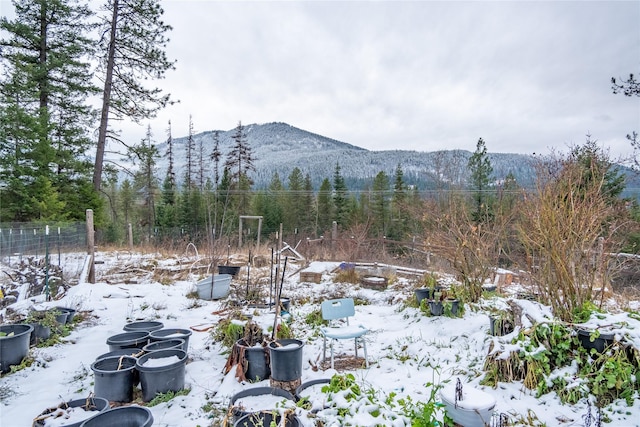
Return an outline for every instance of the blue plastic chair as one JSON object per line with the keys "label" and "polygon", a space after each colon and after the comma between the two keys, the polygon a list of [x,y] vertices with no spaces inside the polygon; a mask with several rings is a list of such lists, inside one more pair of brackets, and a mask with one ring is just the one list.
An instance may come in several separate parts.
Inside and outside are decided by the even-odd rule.
{"label": "blue plastic chair", "polygon": [[[329,321],[329,326],[320,328],[323,338],[323,361],[326,361],[326,349],[327,339],[330,339],[331,364],[331,368],[334,369],[334,359],[333,342],[342,339],[354,339],[355,343],[355,352],[356,358],[358,353],[358,339],[362,343],[366,367],[369,367],[367,356],[366,342],[363,336],[369,332],[367,328],[361,325],[353,326],[349,326],[349,317],[355,316],[355,310],[353,298],[344,298],[340,299],[326,300],[321,303],[322,319]],[[343,319],[347,322],[341,326],[334,326],[339,319]]]}

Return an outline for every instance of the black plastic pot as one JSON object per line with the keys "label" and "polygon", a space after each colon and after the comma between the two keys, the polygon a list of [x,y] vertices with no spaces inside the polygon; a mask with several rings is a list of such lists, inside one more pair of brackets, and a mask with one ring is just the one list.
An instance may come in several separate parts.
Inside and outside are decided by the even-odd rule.
{"label": "black plastic pot", "polygon": [[80,427],[152,427],[154,419],[150,410],[144,407],[138,406],[122,406],[101,413],[94,417],[82,423]]}
{"label": "black plastic pot", "polygon": [[[297,402],[304,398],[304,391],[313,386],[329,384],[331,380],[327,378],[328,379],[319,379],[311,380],[301,384],[295,391],[295,396]],[[308,402],[312,405],[310,411],[311,413],[315,413],[322,409],[324,409],[323,405],[318,405],[318,402],[313,402],[310,398]]]}
{"label": "black plastic pot", "polygon": [[163,341],[164,340],[175,339],[175,338],[184,340],[183,351],[188,352],[189,339],[192,334],[192,330],[186,329],[167,328],[154,331],[150,332],[149,336],[151,342]]}
{"label": "black plastic pot", "polygon": [[282,339],[269,343],[271,375],[271,378],[277,381],[293,381],[301,378],[302,370],[302,359],[304,343],[300,340],[294,339]]}
{"label": "black plastic pot", "polygon": [[[41,418],[44,416],[55,412],[59,409],[76,408],[83,408],[87,413],[87,418],[81,421],[68,423],[69,424],[55,424],[56,426],[63,427],[79,427],[82,423],[104,411],[110,409],[109,402],[107,399],[95,396],[86,398],[78,399],[62,403],[55,408],[49,408],[42,412],[37,418]],[[32,427],[44,427],[45,425],[46,419],[39,419],[33,423]]]}
{"label": "black plastic pot", "polygon": [[68,324],[72,323],[76,313],[76,310],[71,308],[63,307],[55,307],[54,310],[58,310],[62,313],[66,313],[68,315],[65,319],[65,323]]}
{"label": "black plastic pot", "polygon": [[451,304],[450,309],[451,316],[455,316],[454,317],[458,315],[459,304],[459,300],[455,299],[446,299],[443,304],[443,310],[444,308],[444,304]]}
{"label": "black plastic pot", "polygon": [[112,356],[97,360],[90,366],[94,374],[94,391],[95,395],[114,402],[131,402],[133,399],[133,389],[135,381],[136,358],[128,356]]}
{"label": "black plastic pot", "polygon": [[444,307],[442,302],[440,301],[429,301],[430,313],[434,316],[440,316],[442,315],[444,311]]}
{"label": "black plastic pot", "polygon": [[281,297],[280,300],[280,304],[283,310],[288,312],[290,308],[290,300],[289,298]]}
{"label": "black plastic pot", "polygon": [[414,292],[418,306],[420,306],[421,302],[424,300],[428,300],[432,298],[432,292],[431,288],[419,288],[414,290]]}
{"label": "black plastic pot", "polygon": [[120,349],[112,351],[100,355],[95,359],[97,360],[115,356],[128,356],[136,358],[142,355],[143,351],[137,348],[127,348],[123,349]]}
{"label": "black plastic pot", "polygon": [[242,399],[248,397],[271,395],[281,397],[295,402],[294,396],[290,393],[280,388],[268,387],[255,387],[247,389],[241,391],[232,396],[229,405],[229,409],[233,416],[234,423],[244,416],[255,411],[248,411],[239,404],[235,404]]}
{"label": "black plastic pot", "polygon": [[[175,349],[169,349],[167,350],[154,351],[141,356],[137,361],[136,368],[140,375],[140,382],[144,401],[147,402],[151,400],[159,393],[165,393],[171,391],[176,392],[184,389],[185,377],[185,370],[187,358],[187,354],[183,350]],[[176,362],[160,366],[151,366],[148,364],[154,360],[172,357],[176,355],[178,359]]]}
{"label": "black plastic pot", "polygon": [[20,364],[29,351],[30,336],[33,331],[33,326],[26,324],[16,324],[12,325],[0,325],[0,340],[0,369],[3,374],[11,370],[11,366]]}
{"label": "black plastic pot", "polygon": [[245,376],[249,382],[256,382],[261,381],[270,377],[270,370],[268,354],[269,350],[261,346],[259,347],[255,346],[249,347],[244,339],[241,339],[236,341],[235,345],[244,349],[244,357],[247,363],[247,368]]}
{"label": "black plastic pot", "polygon": [[[247,414],[239,418],[233,425],[235,427],[261,427],[270,426],[272,422],[279,426],[281,425],[282,415],[276,411],[275,412],[267,411],[261,411]],[[285,424],[288,427],[297,427],[301,426],[299,419],[294,415],[289,415]]]}
{"label": "black plastic pot", "polygon": [[490,330],[489,328],[490,335],[495,336],[502,336],[510,333],[514,330],[514,325],[507,319],[491,316],[489,316],[489,324]]}
{"label": "black plastic pot", "polygon": [[57,312],[58,313],[55,317],[56,321],[59,325],[63,325],[66,324],[70,313],[65,309],[58,308],[54,308],[50,310]]}
{"label": "black plastic pot", "polygon": [[224,265],[219,265],[218,268],[218,273],[221,274],[228,274],[234,277],[236,277],[241,267],[240,266]]}
{"label": "black plastic pot", "polygon": [[150,332],[162,329],[164,326],[162,322],[156,321],[139,321],[137,322],[133,322],[126,324],[123,328],[124,331],[131,332],[139,332],[141,331]]}
{"label": "black plastic pot", "polygon": [[49,339],[52,332],[50,327],[42,325],[38,323],[29,323],[34,328],[30,336],[30,345],[36,345],[40,343]]}
{"label": "black plastic pot", "polygon": [[578,338],[583,348],[588,350],[595,349],[599,353],[604,353],[605,348],[613,344],[615,336],[614,334],[603,333],[601,332],[599,336],[592,341],[591,339],[591,335],[593,331],[584,329],[580,329],[576,329],[578,336]]}
{"label": "black plastic pot", "polygon": [[135,348],[142,349],[149,341],[149,333],[145,331],[140,331],[136,332],[128,332],[120,334],[115,335],[108,338],[106,342],[109,347],[110,351],[114,351],[120,349],[124,349]]}
{"label": "black plastic pot", "polygon": [[176,349],[183,350],[184,346],[184,340],[182,339],[174,338],[174,339],[152,342],[143,347],[143,352],[148,353],[153,351],[157,351],[171,349]]}

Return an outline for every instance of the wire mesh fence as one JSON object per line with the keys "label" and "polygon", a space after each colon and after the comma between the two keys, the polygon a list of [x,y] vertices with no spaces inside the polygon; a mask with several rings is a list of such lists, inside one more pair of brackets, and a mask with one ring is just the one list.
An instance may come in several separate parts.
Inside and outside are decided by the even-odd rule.
{"label": "wire mesh fence", "polygon": [[87,242],[86,226],[84,222],[74,222],[72,223],[53,223],[49,224],[35,223],[11,223],[0,224],[0,260],[7,265],[21,263],[24,258],[47,258],[48,262],[60,266],[64,263],[64,259],[68,253],[75,253],[86,252]]}

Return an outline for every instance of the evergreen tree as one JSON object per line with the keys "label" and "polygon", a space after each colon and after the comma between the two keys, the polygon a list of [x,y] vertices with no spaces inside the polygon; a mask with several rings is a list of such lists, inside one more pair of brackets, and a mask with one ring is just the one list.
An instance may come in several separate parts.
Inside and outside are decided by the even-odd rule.
{"label": "evergreen tree", "polygon": [[490,197],[489,193],[491,178],[493,170],[487,151],[486,145],[481,137],[477,143],[476,149],[474,153],[470,158],[468,162],[468,168],[470,171],[470,183],[473,193],[473,200],[472,217],[475,222],[482,222],[491,219],[493,215]]}
{"label": "evergreen tree", "polygon": [[285,211],[284,222],[286,230],[291,232],[297,229],[301,231],[304,219],[304,214],[305,206],[303,202],[304,196],[304,178],[302,172],[298,167],[295,166],[288,178],[288,191],[286,192],[285,205]]}
{"label": "evergreen tree", "polygon": [[[232,137],[234,144],[226,159],[225,166],[230,169],[232,179],[237,183],[238,183],[243,175],[248,178],[248,173],[255,170],[253,154],[250,145],[248,144],[246,131],[240,120]],[[252,184],[251,179],[248,183]]]}
{"label": "evergreen tree", "polygon": [[226,159],[225,166],[230,172],[233,185],[232,190],[235,190],[236,197],[234,199],[232,205],[237,215],[245,213],[249,206],[249,191],[253,183],[248,172],[255,171],[254,160],[252,150],[248,143],[245,129],[240,120],[232,137],[234,144]]}
{"label": "evergreen tree", "polygon": [[140,144],[134,146],[129,149],[129,155],[131,160],[139,165],[138,171],[134,175],[134,190],[143,202],[141,208],[139,217],[141,226],[145,226],[147,231],[147,239],[150,240],[153,234],[153,227],[156,222],[155,214],[156,200],[156,196],[158,188],[155,167],[159,154],[152,138],[152,134],[150,126],[148,126],[146,135]]}
{"label": "evergreen tree", "polygon": [[4,73],[0,82],[0,196],[3,201],[0,213],[2,219],[26,220],[43,217],[42,207],[47,206],[47,216],[83,218],[86,207],[99,210],[100,202],[96,193],[89,189],[91,164],[84,154],[90,145],[89,132],[94,112],[86,99],[97,90],[91,81],[89,58],[94,43],[86,36],[92,29],[90,22],[92,14],[86,5],[72,0],[13,0],[16,16],[15,21],[0,17],[0,28],[8,37],[0,41]]}
{"label": "evergreen tree", "polygon": [[390,210],[390,190],[390,182],[389,178],[383,170],[376,175],[373,182],[371,198],[371,231],[377,235],[385,235],[389,224]]}
{"label": "evergreen tree", "polygon": [[348,209],[347,192],[348,190],[344,179],[341,174],[340,164],[336,163],[333,179],[333,194],[334,218],[338,225],[344,229],[348,228]]}
{"label": "evergreen tree", "polygon": [[303,195],[301,203],[303,207],[302,218],[301,220],[302,224],[302,231],[307,233],[316,231],[314,222],[317,209],[314,202],[315,202],[310,174],[308,172],[305,176],[303,188]]}
{"label": "evergreen tree", "polygon": [[404,180],[404,173],[400,165],[398,163],[394,176],[393,192],[391,206],[391,222],[387,235],[394,240],[402,240],[405,238],[409,228],[410,213],[407,198],[407,191],[406,184]]}
{"label": "evergreen tree", "polygon": [[165,34],[173,28],[162,21],[163,10],[159,0],[108,0],[104,7],[108,15],[102,16],[103,24],[101,30],[102,37],[98,45],[101,51],[100,70],[103,74],[104,85],[93,180],[94,187],[98,192],[101,187],[105,146],[108,137],[114,137],[117,133],[110,129],[109,123],[110,115],[119,120],[127,117],[135,122],[154,117],[158,110],[173,102],[168,94],[163,94],[161,89],[145,87],[144,82],[153,79],[162,79],[167,71],[174,68],[174,62],[168,59],[164,50],[169,40]]}
{"label": "evergreen tree", "polygon": [[186,162],[185,183],[186,188],[190,190],[192,189],[194,182],[194,171],[195,167],[194,163],[195,153],[195,148],[194,133],[192,117],[190,114],[189,119],[187,142],[185,146],[186,153],[185,156]]}
{"label": "evergreen tree", "polygon": [[165,154],[168,160],[167,173],[162,183],[161,198],[157,213],[157,224],[165,236],[171,235],[173,230],[177,225],[176,211],[177,193],[177,187],[175,175],[173,148],[173,142],[171,128],[171,123],[169,120],[167,131],[167,149]]}
{"label": "evergreen tree", "polygon": [[316,226],[316,232],[319,234],[325,233],[331,229],[333,214],[332,187],[328,178],[325,178],[322,182],[318,192],[317,199]]}

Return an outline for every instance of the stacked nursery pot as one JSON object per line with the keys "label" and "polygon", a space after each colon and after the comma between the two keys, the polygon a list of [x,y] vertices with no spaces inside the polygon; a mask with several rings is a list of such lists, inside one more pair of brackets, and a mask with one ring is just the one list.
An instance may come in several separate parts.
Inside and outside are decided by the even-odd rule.
{"label": "stacked nursery pot", "polygon": [[188,348],[190,336],[192,335],[192,331],[188,329],[172,328],[165,328],[150,332],[149,335],[150,340],[153,344],[153,342],[163,341],[173,339],[182,339],[184,342],[182,349],[184,352],[188,352]]}
{"label": "stacked nursery pot", "polygon": [[270,361],[271,377],[270,382],[272,387],[278,387],[293,393],[301,385],[303,348],[304,344],[301,340],[295,339],[280,339],[269,343]]}

